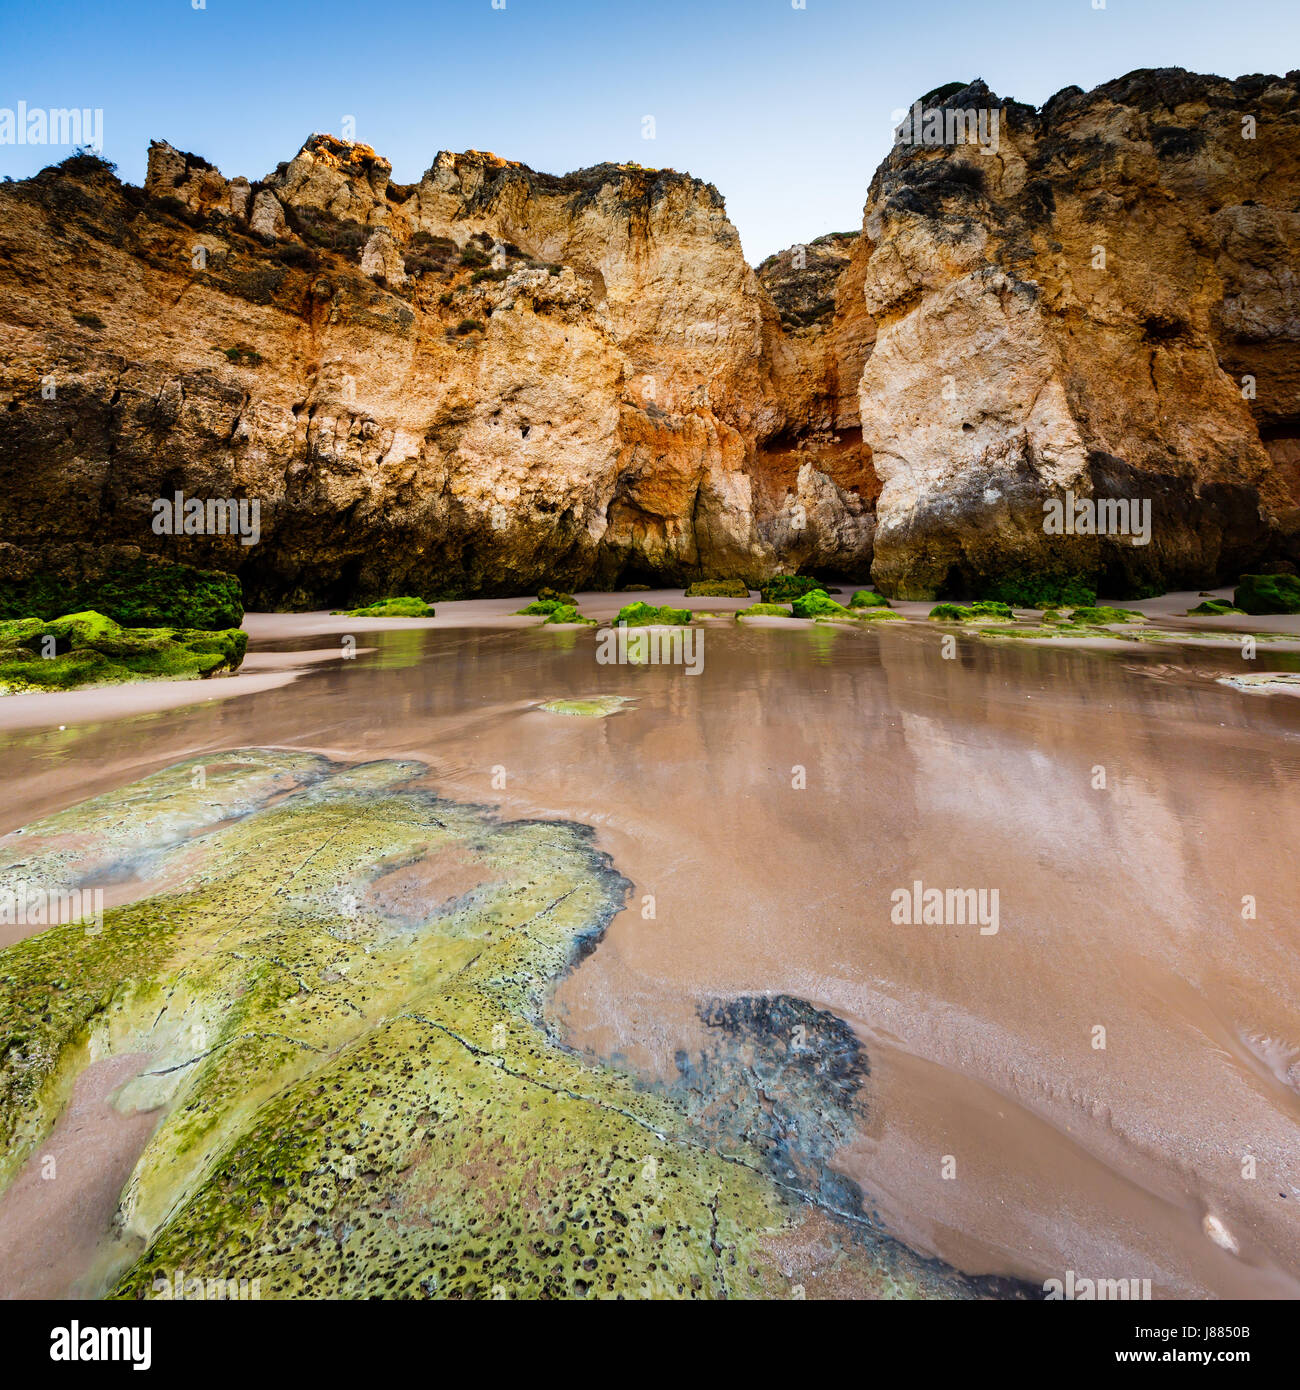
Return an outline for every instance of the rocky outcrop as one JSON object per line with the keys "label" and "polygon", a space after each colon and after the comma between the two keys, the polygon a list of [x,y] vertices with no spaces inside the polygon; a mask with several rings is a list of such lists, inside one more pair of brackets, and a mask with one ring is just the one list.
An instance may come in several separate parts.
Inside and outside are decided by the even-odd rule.
{"label": "rocky outcrop", "polygon": [[[1086,577],[1105,592],[1138,593],[1229,578],[1260,556],[1295,554],[1300,496],[1294,441],[1300,434],[1300,289],[1294,274],[1300,186],[1300,74],[1224,81],[1173,70],[1136,73],[1087,93],[1067,88],[1039,110],[999,99],[981,83],[951,92],[919,121],[911,115],[872,185],[865,215],[866,301],[878,333],[861,381],[861,410],[881,478],[874,576],[886,592],[921,598],[943,592],[994,592],[1045,572]],[[1083,502],[1123,499],[1150,503],[1150,544],[1134,544],[1134,534],[1050,534],[1043,504],[1068,492]],[[960,112],[994,114],[982,140],[952,120]]]}
{"label": "rocky outcrop", "polygon": [[[87,156],[0,190],[0,308],[11,346],[0,383],[0,525],[27,562],[73,540],[122,545],[240,574],[251,606],[346,604],[393,591],[438,596],[525,592],[544,582],[579,585],[740,575],[755,581],[800,564],[865,576],[870,563],[873,492],[831,433],[826,387],[795,369],[774,305],[745,262],[717,190],[685,175],[610,164],[557,179],[484,153],[442,154],[418,185],[393,185],[388,164],[366,147],[319,135],[260,184],[226,179],[203,160],[155,143],[144,191],[129,188]],[[255,545],[225,535],[154,533],[152,504],[173,495],[259,500],[262,525]]]}
{"label": "rocky outcrop", "polygon": [[[368,147],[319,134],[264,180],[228,179],[200,157],[155,143],[144,189],[126,187],[88,155],[0,189],[0,309],[8,350],[0,370],[0,531],[26,573],[69,545],[122,547],[240,575],[251,606],[349,605],[392,592],[442,597],[737,576],[753,585],[780,571],[875,579],[885,593],[1020,597],[1050,581],[1124,594],[1219,581],[1300,556],[1300,77],[1207,78],[1175,70],[1136,73],[1087,94],[1071,87],[1036,111],[974,84],[931,93],[871,183],[862,235],[833,234],[749,269],[717,189],[676,171],[607,164],[556,178],[484,152],[440,153],[418,184],[394,184],[389,164]],[[155,531],[153,503],[175,494],[260,503],[259,537]],[[1149,502],[1151,538],[1045,527],[1044,502]]]}

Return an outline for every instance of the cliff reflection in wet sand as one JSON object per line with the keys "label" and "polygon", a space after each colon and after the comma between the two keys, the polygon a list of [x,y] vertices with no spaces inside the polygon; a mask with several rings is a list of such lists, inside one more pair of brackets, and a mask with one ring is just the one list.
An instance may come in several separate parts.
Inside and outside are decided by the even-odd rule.
{"label": "cliff reflection in wet sand", "polygon": [[[530,630],[367,632],[367,652],[284,685],[196,707],[5,737],[3,831],[191,756],[233,748],[292,747],[347,761],[399,756],[428,764],[426,785],[449,799],[498,807],[502,816],[584,822],[632,888],[601,943],[557,987],[549,1007],[574,1047],[680,1091],[688,1090],[742,996],[788,997],[847,1023],[870,1064],[860,1122],[838,1138],[824,1170],[860,1187],[865,1207],[906,1244],[972,1273],[1151,1279],[1156,1297],[1300,1295],[1300,1185],[1292,1159],[1300,1099],[1296,901],[1300,891],[1294,844],[1300,764],[1300,705],[1248,696],[1212,682],[1212,657],[1182,669],[1171,649],[1113,655],[967,643],[945,661],[937,634],[913,630],[745,629],[709,624],[704,671],[596,665],[594,634]],[[997,891],[997,926],[898,920],[897,902],[931,888]],[[633,697],[605,718],[562,718],[535,708],[538,701],[598,695]]]}

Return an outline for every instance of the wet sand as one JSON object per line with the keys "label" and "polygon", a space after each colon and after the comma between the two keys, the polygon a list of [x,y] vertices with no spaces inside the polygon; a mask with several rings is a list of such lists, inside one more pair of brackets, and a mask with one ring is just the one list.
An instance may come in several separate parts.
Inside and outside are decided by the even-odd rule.
{"label": "wet sand", "polygon": [[[597,665],[595,632],[541,627],[508,616],[519,600],[440,606],[437,619],[368,625],[327,615],[249,616],[254,652],[326,650],[322,633],[364,632],[368,653],[302,667],[291,683],[145,714],[121,705],[126,688],[95,693],[94,718],[4,736],[2,831],[193,754],[251,745],[293,746],[351,759],[398,755],[424,759],[437,791],[520,815],[586,821],[635,889],[602,943],[560,987],[553,1008],[576,1046],[662,1078],[702,1039],[701,1005],[741,993],[793,993],[850,1021],[871,1057],[870,1121],[838,1159],[893,1233],[973,1273],[1151,1279],[1156,1296],[1300,1296],[1300,968],[1295,841],[1300,798],[1300,705],[1225,688],[1215,678],[1243,669],[1236,651],[1128,645],[1122,656],[962,638],[954,660],[943,660],[937,631],[896,623],[867,628],[706,625],[704,672]],[[999,890],[1000,928],[894,924],[890,895],[920,880],[928,887]],[[539,700],[599,694],[634,696],[636,703],[605,719],[563,718],[536,710]],[[1205,1236],[1209,1213],[1236,1237],[1237,1256]],[[613,616],[623,595],[582,599],[591,617]],[[1294,619],[1248,619],[1249,631],[1296,631]],[[690,606],[734,613],[746,600],[707,600]],[[1182,614],[1196,595],[1150,601]],[[426,888],[441,899],[462,890],[454,879]],[[626,596],[681,602],[680,593]]]}
{"label": "wet sand", "polygon": [[122,1114],[112,1106],[111,1094],[149,1065],[148,1055],[126,1054],[93,1061],[78,1078],[67,1106],[49,1135],[0,1198],[0,1299],[59,1299],[80,1296],[79,1282],[91,1268],[102,1239],[108,1234],[121,1191],[155,1127],[160,1111]]}

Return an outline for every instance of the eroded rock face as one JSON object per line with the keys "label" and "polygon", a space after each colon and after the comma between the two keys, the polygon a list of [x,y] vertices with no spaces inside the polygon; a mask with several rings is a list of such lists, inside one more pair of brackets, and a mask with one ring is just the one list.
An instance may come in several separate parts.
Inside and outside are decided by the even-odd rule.
{"label": "eroded rock face", "polygon": [[[900,596],[1011,596],[1046,572],[1118,595],[1226,581],[1269,562],[1300,558],[1300,76],[1218,79],[1165,70],[1135,73],[1087,94],[1068,88],[1040,110],[1000,100],[980,84],[933,94],[943,112],[997,111],[997,143],[898,144],[872,181],[861,235],[833,234],[749,269],[716,189],[681,173],[608,164],[556,178],[483,152],[441,153],[418,184],[394,185],[389,164],[368,147],[319,134],[263,181],[229,180],[201,158],[155,143],[144,190],[125,187],[87,156],[0,189],[0,308],[8,347],[0,376],[0,532],[26,567],[69,545],[125,546],[241,575],[250,607],[349,606],[392,592],[444,597],[739,576],[754,586],[782,570],[864,579]],[[260,500],[261,538],[154,534],[152,503],[179,490],[190,496]],[[1074,499],[1150,503],[1151,536],[1048,533],[1043,502]]]}
{"label": "eroded rock face", "polygon": [[[145,190],[130,189],[85,157],[0,192],[0,311],[12,331],[0,388],[11,404],[0,416],[0,529],[29,560],[71,541],[127,545],[240,574],[251,606],[346,605],[391,592],[441,596],[527,592],[548,581],[566,587],[739,574],[754,581],[802,563],[866,574],[871,556],[873,476],[842,456],[819,368],[799,369],[770,299],[748,266],[716,189],[684,175],[610,164],[557,179],[485,154],[441,155],[418,185],[392,185],[389,165],[367,147],[317,135],[264,182],[228,181],[202,159],[155,143]],[[152,502],[179,490],[188,496],[260,499],[262,535],[254,546],[226,536],[154,534]]]}
{"label": "eroded rock face", "polygon": [[[865,296],[878,332],[861,380],[861,412],[881,478],[874,576],[885,591],[920,598],[948,591],[984,592],[1044,569],[1087,576],[1105,591],[1129,593],[1224,580],[1263,555],[1293,555],[1298,541],[1296,438],[1300,433],[1300,293],[1294,272],[1300,183],[1300,74],[1226,81],[1171,70],[1136,73],[1087,93],[1067,88],[1039,110],[1000,100],[980,83],[948,95],[942,108],[999,112],[998,143],[898,144],[873,180],[865,217]],[[1068,490],[1083,499],[1149,499],[1151,543],[1135,546],[1132,535],[1045,534],[1043,502]]]}

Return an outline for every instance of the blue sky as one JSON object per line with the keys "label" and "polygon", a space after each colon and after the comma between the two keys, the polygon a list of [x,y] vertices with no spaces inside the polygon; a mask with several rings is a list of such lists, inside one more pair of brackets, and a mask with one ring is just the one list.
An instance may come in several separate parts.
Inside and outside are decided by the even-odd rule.
{"label": "blue sky", "polygon": [[[504,9],[487,0],[312,0],[168,0],[43,0],[39,5],[0,0],[0,106],[103,108],[105,152],[128,181],[140,182],[151,136],[203,155],[229,175],[264,176],[316,129],[340,133],[345,115],[355,119],[355,136],[391,159],[398,180],[416,181],[439,149],[484,148],[555,174],[610,159],[686,170],[719,186],[751,261],[826,231],[858,228],[870,176],[889,145],[892,112],[944,82],[982,76],[1000,95],[1038,104],[1065,85],[1093,86],[1137,67],[1177,65],[1227,76],[1300,67],[1300,0],[1106,0],[1102,10],[1091,0],[891,0],[807,0],[800,10],[789,0],[504,0]],[[0,144],[0,174],[24,177],[66,151]],[[642,138],[646,115],[655,117],[655,140]]]}

